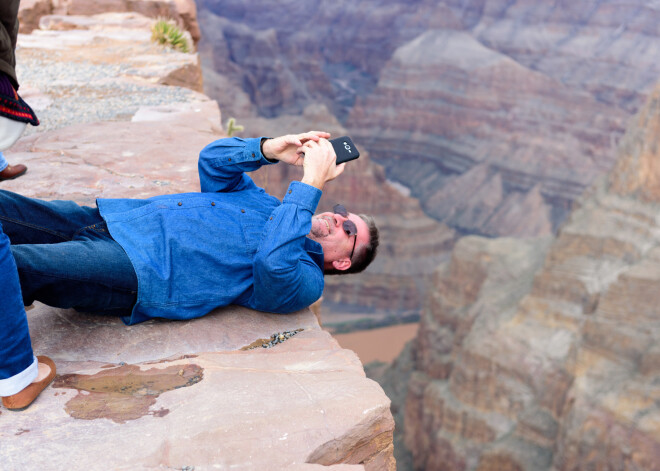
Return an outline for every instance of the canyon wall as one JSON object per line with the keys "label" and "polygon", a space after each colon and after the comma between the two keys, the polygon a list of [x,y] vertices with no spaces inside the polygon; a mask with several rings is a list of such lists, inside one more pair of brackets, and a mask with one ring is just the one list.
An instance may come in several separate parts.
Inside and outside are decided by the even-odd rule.
{"label": "canyon wall", "polygon": [[388,174],[412,189],[414,195],[420,198],[427,213],[468,234],[530,236],[553,233],[564,218],[571,203],[593,179],[612,165],[611,140],[621,129],[626,113],[600,103],[587,93],[565,85],[560,81],[529,69],[505,55],[484,46],[469,34],[461,31],[433,30],[398,48],[381,73],[377,88],[371,95],[358,99],[347,125],[388,170]]}
{"label": "canyon wall", "polygon": [[[575,4],[565,1],[548,4],[522,0],[384,2],[379,0],[355,3],[341,1],[330,4],[305,2],[277,3],[200,0],[201,28],[208,32],[199,47],[208,78],[207,89],[231,115],[272,117],[287,114],[299,114],[310,104],[323,103],[386,170],[387,177],[408,186],[427,214],[463,232],[487,235],[533,236],[554,233],[570,211],[570,205],[594,179],[612,167],[616,143],[632,114],[636,111],[660,74],[654,52],[660,47],[659,10],[653,1],[617,2],[610,0],[592,0]],[[217,97],[213,83],[232,87],[235,93]]]}
{"label": "canyon wall", "polygon": [[405,441],[416,470],[476,470],[565,471],[582,469],[659,470],[660,457],[658,341],[660,334],[657,287],[660,280],[660,168],[660,87],[656,88],[623,137],[614,169],[586,191],[551,245],[547,239],[528,240],[463,238],[456,246],[451,259],[436,271],[417,339],[412,347],[414,367],[403,376],[409,378],[406,400],[393,406],[393,411],[404,409]]}

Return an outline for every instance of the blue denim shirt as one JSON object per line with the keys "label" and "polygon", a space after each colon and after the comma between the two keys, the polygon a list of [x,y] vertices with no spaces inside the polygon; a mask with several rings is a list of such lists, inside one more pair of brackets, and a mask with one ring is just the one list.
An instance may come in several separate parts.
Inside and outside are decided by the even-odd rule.
{"label": "blue denim shirt", "polygon": [[288,313],[304,308],[320,298],[323,290],[323,252],[320,244],[305,237],[311,229],[311,220],[321,195],[320,190],[300,182],[291,183],[282,202],[259,188],[246,173],[271,163],[260,152],[260,139],[229,138],[213,142],[201,151],[199,161],[201,192],[159,196],[144,200],[128,199],[98,199],[97,204],[112,236],[123,248],[132,262],[138,277],[138,299],[130,317],[123,320],[130,325],[156,317],[175,319],[188,319],[202,316],[217,307],[236,304],[257,310],[278,313]]}

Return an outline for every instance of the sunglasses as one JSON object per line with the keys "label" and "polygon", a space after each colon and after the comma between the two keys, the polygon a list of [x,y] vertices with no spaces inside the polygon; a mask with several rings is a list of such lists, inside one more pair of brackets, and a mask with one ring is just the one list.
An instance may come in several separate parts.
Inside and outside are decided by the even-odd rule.
{"label": "sunglasses", "polygon": [[[355,236],[353,247],[349,258],[351,261],[354,253],[357,239],[357,227],[355,223],[348,219],[342,223],[343,229],[349,237]],[[340,204],[336,204],[333,208],[333,213],[337,214],[345,218],[348,218],[349,214],[347,210],[344,206]]]}

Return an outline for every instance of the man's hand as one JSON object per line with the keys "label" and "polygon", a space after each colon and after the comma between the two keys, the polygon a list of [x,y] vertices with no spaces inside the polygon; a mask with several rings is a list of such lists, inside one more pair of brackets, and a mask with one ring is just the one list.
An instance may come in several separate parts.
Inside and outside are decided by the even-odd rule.
{"label": "man's hand", "polygon": [[303,147],[304,153],[303,162],[304,174],[302,182],[310,185],[322,190],[325,183],[332,180],[341,174],[344,170],[346,163],[336,165],[336,155],[331,143],[325,139],[321,139],[317,142],[312,140],[307,141]]}
{"label": "man's hand", "polygon": [[318,131],[310,131],[310,132],[294,135],[287,135],[264,141],[262,147],[262,153],[267,159],[274,160],[278,160],[292,165],[303,166],[302,146],[306,143],[311,142],[317,142],[322,138],[326,139],[330,137],[330,133]]}

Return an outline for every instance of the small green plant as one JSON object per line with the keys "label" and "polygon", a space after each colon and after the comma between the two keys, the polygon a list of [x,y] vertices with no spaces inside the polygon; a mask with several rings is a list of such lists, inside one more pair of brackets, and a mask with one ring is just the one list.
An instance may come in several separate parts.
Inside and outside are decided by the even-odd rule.
{"label": "small green plant", "polygon": [[151,40],[162,45],[166,45],[176,50],[186,53],[190,51],[189,43],[184,33],[174,22],[174,21],[163,18],[159,18],[152,26],[152,33]]}
{"label": "small green plant", "polygon": [[227,134],[230,138],[235,132],[241,132],[244,130],[244,126],[236,124],[235,120],[236,119],[232,117],[230,118],[229,118],[226,125]]}

